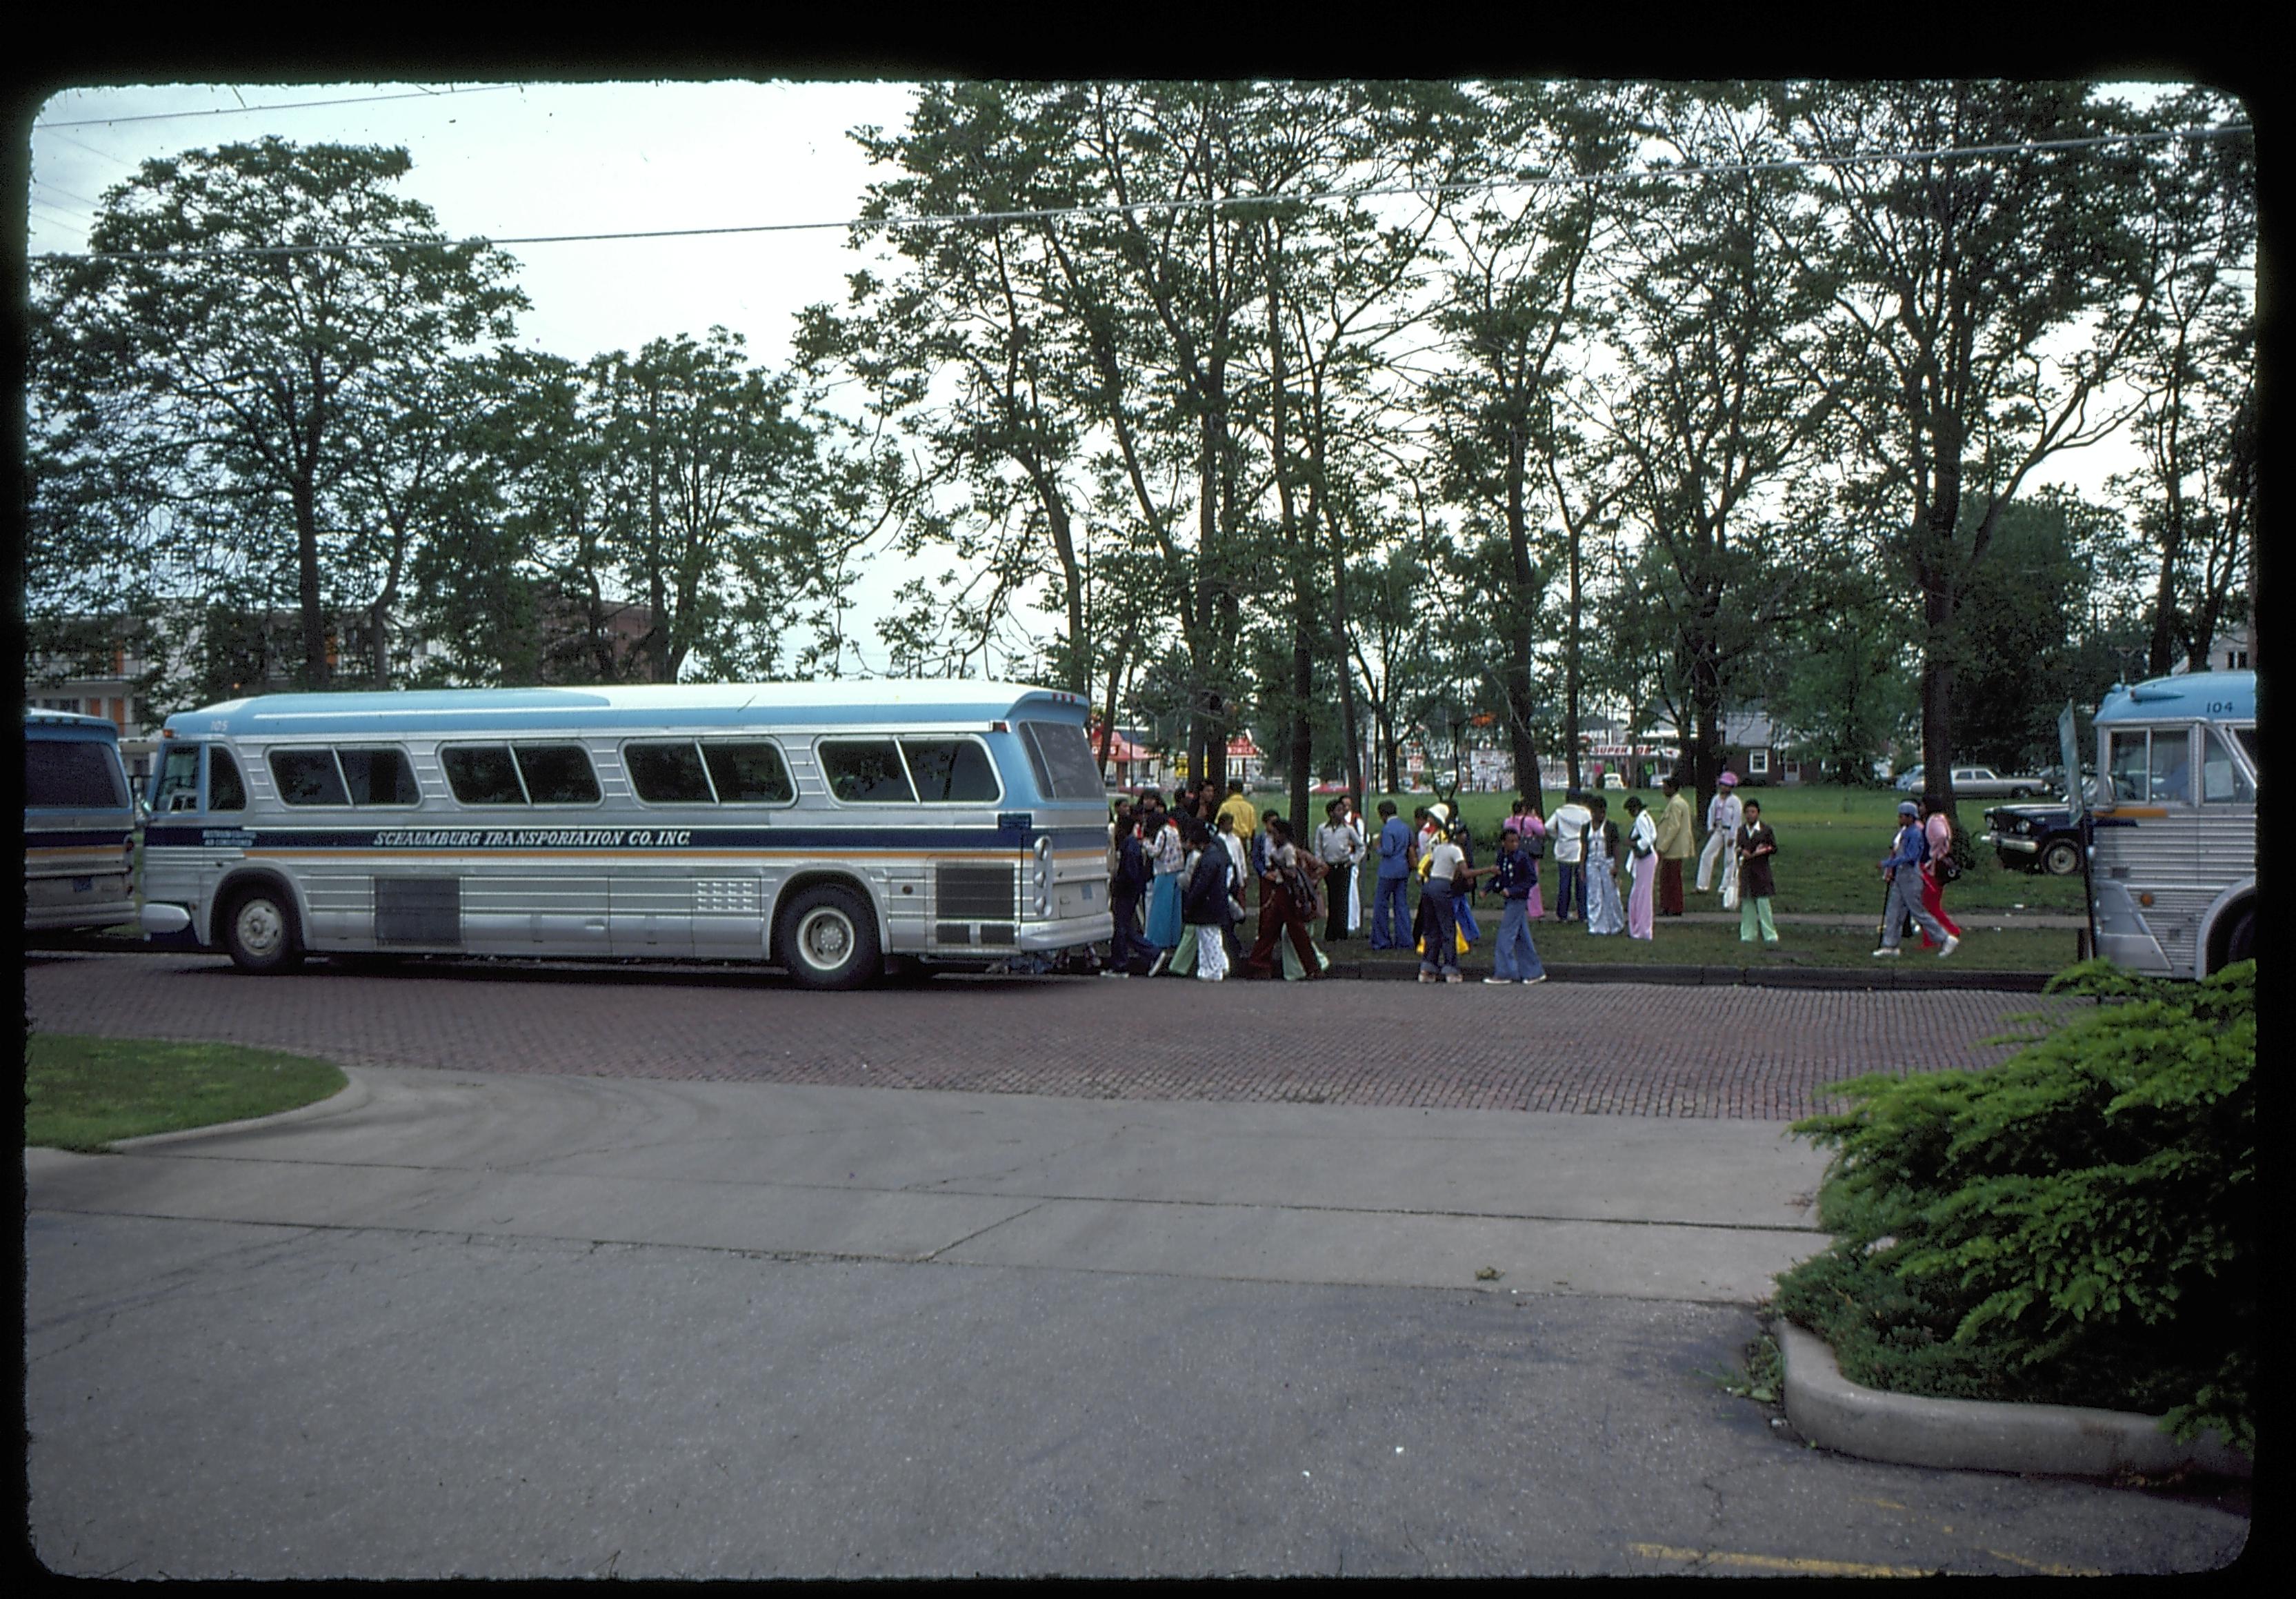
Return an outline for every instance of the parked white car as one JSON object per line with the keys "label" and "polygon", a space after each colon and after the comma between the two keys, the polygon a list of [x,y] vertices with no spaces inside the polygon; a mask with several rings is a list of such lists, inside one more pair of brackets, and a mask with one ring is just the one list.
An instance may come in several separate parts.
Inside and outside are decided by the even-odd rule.
{"label": "parked white car", "polygon": [[[2046,778],[2038,775],[2004,776],[1985,767],[1966,766],[1951,768],[1950,788],[1955,796],[1961,799],[2022,799],[2051,792],[2052,785]],[[1902,791],[1919,793],[1924,787],[1923,767],[1917,766],[1898,779],[1896,786]]]}

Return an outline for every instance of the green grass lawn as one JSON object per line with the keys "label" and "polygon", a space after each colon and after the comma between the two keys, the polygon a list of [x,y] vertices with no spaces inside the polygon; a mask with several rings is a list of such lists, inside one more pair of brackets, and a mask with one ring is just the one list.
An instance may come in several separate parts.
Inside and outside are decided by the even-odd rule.
{"label": "green grass lawn", "polygon": [[[1761,799],[1764,816],[1778,836],[1773,911],[1870,914],[1879,921],[1884,887],[1875,863],[1887,852],[1895,831],[1897,804],[1905,797],[1891,790],[1799,785],[1741,791]],[[1976,844],[1972,868],[1946,890],[1945,904],[1958,922],[1965,912],[2022,910],[2078,915],[2084,912],[2081,877],[2054,878],[2002,866],[1994,849]],[[1487,865],[1513,796],[1507,793],[1472,793],[1460,796],[1460,809],[1475,834],[1477,863]],[[1433,795],[1374,795],[1366,801],[1366,820],[1376,828],[1378,800],[1392,797],[1406,823],[1415,807],[1433,802]],[[1718,898],[1694,890],[1694,860],[1686,870],[1686,909],[1718,910]],[[1958,825],[1972,837],[1984,830],[1983,800],[1961,805]],[[1625,794],[1610,792],[1611,816],[1626,832]],[[1286,810],[1281,794],[1253,795],[1262,812]],[[1561,791],[1547,791],[1545,809],[1549,816],[1564,802]],[[1663,802],[1661,792],[1636,791],[1654,808]],[[1552,896],[1553,869],[1542,865],[1542,884]],[[1324,798],[1311,803],[1311,822],[1320,824]],[[1695,841],[1702,849],[1706,840],[1701,816]],[[2070,964],[2070,933],[2062,935]]]}
{"label": "green grass lawn", "polygon": [[25,1143],[29,1145],[98,1152],[114,1140],[207,1126],[275,1113],[328,1097],[346,1085],[341,1070],[324,1061],[231,1045],[35,1034],[28,1039],[25,1079]]}

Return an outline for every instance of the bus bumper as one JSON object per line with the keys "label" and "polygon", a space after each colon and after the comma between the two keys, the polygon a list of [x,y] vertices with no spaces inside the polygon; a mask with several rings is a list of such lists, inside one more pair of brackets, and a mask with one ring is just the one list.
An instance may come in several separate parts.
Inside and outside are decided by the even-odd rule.
{"label": "bus bumper", "polygon": [[190,912],[183,906],[163,903],[147,903],[141,908],[136,919],[147,944],[161,947],[196,950],[201,947],[193,929]]}
{"label": "bus bumper", "polygon": [[1114,924],[1112,913],[1104,912],[1094,914],[1025,923],[1017,931],[1017,947],[1025,952],[1047,953],[1110,940],[1113,938]]}

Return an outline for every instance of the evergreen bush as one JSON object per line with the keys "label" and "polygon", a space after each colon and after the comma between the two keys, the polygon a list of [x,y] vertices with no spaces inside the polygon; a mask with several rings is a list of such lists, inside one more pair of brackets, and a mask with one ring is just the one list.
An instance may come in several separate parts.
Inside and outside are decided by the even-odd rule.
{"label": "evergreen bush", "polygon": [[1836,1151],[1820,1194],[1820,1219],[1837,1242],[1779,1280],[1776,1309],[1827,1339],[1851,1380],[1900,1392],[2165,1411],[2164,1425],[2184,1439],[2211,1427],[2252,1456],[2257,1329],[2254,963],[2243,963],[2197,984],[2143,979],[2094,960],[2054,977],[2049,991],[2094,996],[2100,1004],[2028,1033],[2017,1055],[1988,1070],[1861,1078],[1833,1087],[1854,1103],[1849,1111],[1802,1119],[1792,1130]]}

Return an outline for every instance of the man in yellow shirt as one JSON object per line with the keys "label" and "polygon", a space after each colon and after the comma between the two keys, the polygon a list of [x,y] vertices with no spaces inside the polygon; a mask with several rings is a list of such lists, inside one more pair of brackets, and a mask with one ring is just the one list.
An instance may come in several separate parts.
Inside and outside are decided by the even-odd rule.
{"label": "man in yellow shirt", "polygon": [[[1228,796],[1215,813],[1214,823],[1223,817],[1231,818],[1232,832],[1240,842],[1247,861],[1252,858],[1253,836],[1259,826],[1259,814],[1256,807],[1245,796],[1243,781],[1238,777],[1228,781]],[[1255,872],[1250,875],[1256,881],[1259,873]]]}
{"label": "man in yellow shirt", "polygon": [[1658,914],[1677,917],[1684,913],[1684,865],[1694,852],[1693,817],[1690,801],[1680,792],[1678,778],[1669,775],[1661,785],[1668,799],[1656,825],[1660,872],[1657,887]]}

